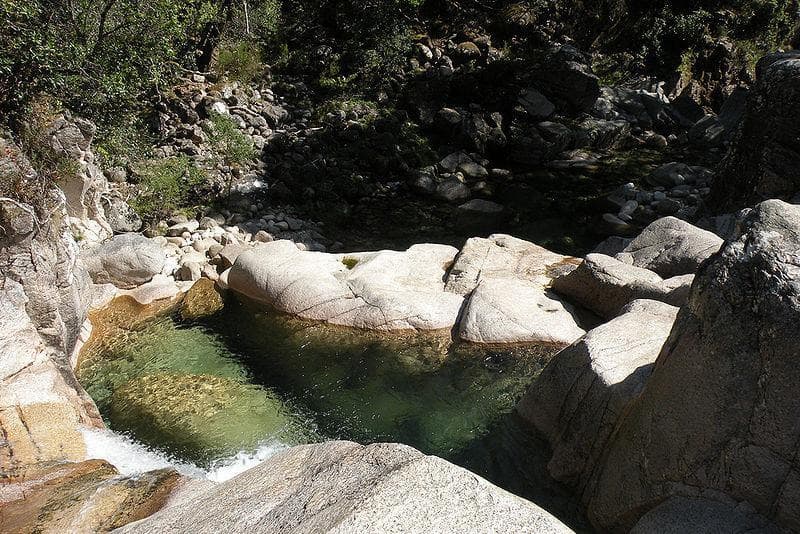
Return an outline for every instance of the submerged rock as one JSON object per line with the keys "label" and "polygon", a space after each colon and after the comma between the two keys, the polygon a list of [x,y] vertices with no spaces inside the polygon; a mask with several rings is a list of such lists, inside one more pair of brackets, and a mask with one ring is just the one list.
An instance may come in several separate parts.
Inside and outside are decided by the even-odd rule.
{"label": "submerged rock", "polygon": [[139,376],[113,392],[111,400],[109,417],[116,429],[134,432],[138,439],[151,444],[176,446],[179,453],[200,461],[233,453],[242,449],[253,448],[266,437],[279,437],[282,430],[290,425],[290,417],[280,400],[264,389],[229,378],[209,375],[160,374]]}
{"label": "submerged rock", "polygon": [[180,313],[182,318],[188,320],[196,320],[213,314],[221,310],[224,305],[224,301],[214,282],[207,278],[202,278],[193,284],[184,297],[180,307]]}
{"label": "submerged rock", "polygon": [[800,368],[797,364],[800,352],[797,330],[800,316],[800,272],[797,265],[800,248],[800,208],[773,199],[756,206],[743,222],[741,233],[700,269],[687,306],[681,312],[642,395],[623,417],[605,452],[603,465],[597,467],[594,483],[586,490],[590,519],[600,529],[632,528],[638,516],[673,495],[694,496],[700,491],[726,495],[736,501],[744,501],[785,529],[800,530],[800,472],[796,462],[800,432]]}
{"label": "submerged rock", "polygon": [[540,533],[573,532],[541,508],[494,486],[480,477],[434,456],[426,456],[410,447],[396,444],[375,444],[367,446],[341,441],[295,447],[277,454],[258,466],[224,483],[196,495],[190,501],[167,508],[144,520],[124,527],[122,533],[179,533],[189,528],[198,534],[224,532],[236,533],[377,532],[442,532],[463,533],[486,532],[536,532]]}

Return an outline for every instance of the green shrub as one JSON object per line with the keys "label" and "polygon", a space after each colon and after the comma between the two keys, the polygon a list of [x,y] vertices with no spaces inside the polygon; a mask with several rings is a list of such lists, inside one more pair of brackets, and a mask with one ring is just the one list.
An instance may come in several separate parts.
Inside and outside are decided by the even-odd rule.
{"label": "green shrub", "polygon": [[131,205],[144,220],[152,220],[158,217],[165,216],[189,205],[195,189],[207,181],[208,177],[207,173],[186,156],[180,156],[147,161],[139,164],[136,169],[136,175],[139,181],[139,193],[130,201]]}
{"label": "green shrub", "polygon": [[245,83],[250,83],[262,77],[265,69],[264,65],[261,59],[261,52],[259,46],[253,43],[245,41],[233,43],[224,43],[219,47],[216,69],[218,74],[227,76],[229,79]]}
{"label": "green shrub", "polygon": [[215,150],[224,160],[227,165],[234,166],[242,166],[256,157],[256,152],[249,138],[240,131],[234,121],[227,115],[213,113],[210,118],[210,127],[207,131],[209,138]]}
{"label": "green shrub", "polygon": [[100,158],[101,166],[105,168],[123,166],[145,159],[150,156],[151,148],[154,142],[142,119],[135,115],[127,115],[117,124],[113,124],[99,130],[94,145],[94,151]]}

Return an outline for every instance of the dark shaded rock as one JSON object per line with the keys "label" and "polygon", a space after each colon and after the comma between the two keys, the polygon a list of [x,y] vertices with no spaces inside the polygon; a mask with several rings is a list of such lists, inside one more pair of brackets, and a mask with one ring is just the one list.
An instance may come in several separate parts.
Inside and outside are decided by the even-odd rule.
{"label": "dark shaded rock", "polygon": [[674,495],[692,496],[702,489],[724,493],[737,501],[745,501],[781,528],[800,529],[800,470],[796,462],[800,440],[800,340],[796,331],[800,318],[800,278],[796,261],[800,243],[800,208],[772,199],[757,206],[743,222],[741,234],[701,267],[687,306],[681,312],[642,395],[621,420],[586,495],[590,519],[600,530],[630,529],[642,514]]}
{"label": "dark shaded rock", "polygon": [[537,70],[532,78],[535,85],[543,94],[559,108],[568,113],[575,114],[586,112],[591,110],[600,94],[599,79],[594,74],[581,53],[576,49],[568,45],[564,45],[549,56],[542,68]]}
{"label": "dark shaded rock", "polygon": [[800,188],[800,175],[797,171],[800,160],[800,108],[797,104],[800,99],[800,51],[765,56],[758,64],[758,81],[748,98],[747,108],[738,134],[733,141],[731,149],[716,174],[708,201],[709,208],[716,213],[730,212],[769,198],[791,198]]}
{"label": "dark shaded rock", "polygon": [[673,497],[644,515],[631,530],[631,534],[682,534],[688,532],[696,534],[714,534],[724,532],[734,532],[758,534],[777,534],[781,531],[764,518],[756,513],[745,503],[725,502],[708,498],[684,497]]}

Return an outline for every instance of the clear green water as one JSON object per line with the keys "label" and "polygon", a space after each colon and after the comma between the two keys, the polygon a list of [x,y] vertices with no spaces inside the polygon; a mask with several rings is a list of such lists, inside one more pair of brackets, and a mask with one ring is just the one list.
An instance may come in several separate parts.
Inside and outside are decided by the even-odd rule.
{"label": "clear green water", "polygon": [[223,310],[210,317],[189,323],[180,320],[177,313],[166,312],[144,320],[130,320],[124,313],[86,349],[77,374],[112,429],[123,432],[178,459],[204,466],[241,451],[253,450],[267,441],[291,445],[330,439],[348,439],[364,443],[387,441],[406,443],[426,453],[438,455],[477,472],[509,490],[529,498],[567,518],[575,516],[568,493],[547,479],[544,468],[546,446],[536,440],[512,413],[513,405],[556,350],[549,346],[490,349],[450,343],[441,335],[382,335],[309,323],[271,313],[231,298]]}

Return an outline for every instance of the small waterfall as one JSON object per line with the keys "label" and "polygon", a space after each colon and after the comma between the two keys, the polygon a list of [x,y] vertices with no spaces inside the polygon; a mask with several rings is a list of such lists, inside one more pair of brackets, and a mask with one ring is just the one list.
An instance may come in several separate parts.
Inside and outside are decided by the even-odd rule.
{"label": "small waterfall", "polygon": [[121,475],[132,476],[148,471],[172,467],[185,476],[219,482],[227,480],[259,464],[287,446],[277,441],[269,441],[262,444],[254,451],[241,451],[230,457],[214,461],[207,469],[191,463],[178,461],[165,453],[151,448],[125,435],[105,429],[83,429],[82,432],[87,451],[87,458],[106,460],[116,468]]}

